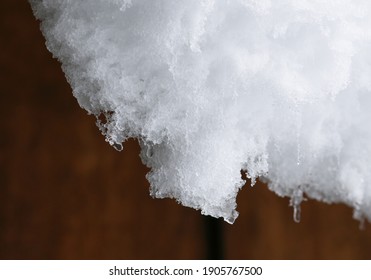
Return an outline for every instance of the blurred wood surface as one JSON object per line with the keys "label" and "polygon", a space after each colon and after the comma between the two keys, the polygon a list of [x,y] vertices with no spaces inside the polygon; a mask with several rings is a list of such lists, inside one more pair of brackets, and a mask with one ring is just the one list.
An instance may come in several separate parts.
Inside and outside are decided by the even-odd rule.
{"label": "blurred wood surface", "polygon": [[[199,212],[179,205],[173,200],[154,200],[148,194],[149,185],[144,176],[148,171],[142,164],[138,155],[139,149],[137,142],[132,140],[125,143],[124,151],[119,153],[107,144],[95,125],[95,119],[79,107],[63,74],[58,63],[47,50],[38,25],[26,0],[2,0],[0,6],[0,85],[1,89],[0,96],[0,259],[201,259],[207,257],[204,220]],[[302,204],[302,223],[294,224],[288,199],[278,197],[261,183],[252,188],[245,186],[238,196],[238,208],[240,215],[234,225],[223,223],[224,250],[226,259],[371,259],[371,227],[366,222],[364,231],[359,229],[359,223],[352,219],[352,210],[342,205],[326,205],[311,200]]]}

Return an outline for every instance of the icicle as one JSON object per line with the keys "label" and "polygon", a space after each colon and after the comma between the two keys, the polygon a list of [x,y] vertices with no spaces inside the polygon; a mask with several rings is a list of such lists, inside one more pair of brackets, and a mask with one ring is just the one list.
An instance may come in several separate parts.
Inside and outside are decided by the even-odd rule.
{"label": "icicle", "polygon": [[303,191],[301,187],[299,186],[295,191],[294,189],[290,202],[290,206],[294,207],[293,208],[293,220],[297,223],[299,223],[301,219],[301,204],[303,200]]}

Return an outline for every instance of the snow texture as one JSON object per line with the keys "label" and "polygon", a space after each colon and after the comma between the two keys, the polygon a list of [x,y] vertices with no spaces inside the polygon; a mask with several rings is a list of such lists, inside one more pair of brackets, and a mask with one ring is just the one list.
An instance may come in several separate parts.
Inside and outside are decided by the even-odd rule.
{"label": "snow texture", "polygon": [[203,214],[222,218],[232,224],[238,215],[236,208],[236,195],[245,182],[241,178],[241,168],[253,182],[258,178],[268,182],[270,189],[279,195],[291,197],[291,203],[295,208],[295,220],[299,219],[301,201],[307,197],[330,203],[344,203],[354,208],[354,218],[371,220],[371,2],[366,0],[82,0],[30,0],[35,16],[41,20],[41,26],[48,48],[60,62],[80,106],[97,117],[97,124],[109,143],[120,150],[124,141],[132,137],[140,140],[142,160],[151,170],[147,177],[151,186],[150,194],[157,198],[173,197],[183,205],[202,210]]}

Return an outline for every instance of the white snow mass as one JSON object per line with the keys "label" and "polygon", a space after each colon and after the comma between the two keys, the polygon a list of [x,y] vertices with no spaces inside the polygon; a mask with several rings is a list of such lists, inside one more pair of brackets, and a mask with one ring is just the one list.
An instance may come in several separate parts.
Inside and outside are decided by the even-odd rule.
{"label": "white snow mass", "polygon": [[231,224],[237,218],[236,195],[245,182],[241,178],[241,168],[254,183],[258,177],[269,183],[270,189],[279,195],[291,197],[291,203],[295,210],[295,218],[299,220],[299,205],[305,196],[330,203],[341,202],[353,207],[355,219],[371,219],[371,2],[366,0],[81,0],[30,0],[35,15],[41,22],[42,31],[46,38],[47,47],[60,62],[80,106],[97,117],[97,123],[109,143],[120,150],[124,141],[130,137],[139,139],[142,148],[141,159],[151,170],[147,177],[151,185],[150,195],[157,198],[173,197],[183,205],[202,210],[203,214],[223,218]]}

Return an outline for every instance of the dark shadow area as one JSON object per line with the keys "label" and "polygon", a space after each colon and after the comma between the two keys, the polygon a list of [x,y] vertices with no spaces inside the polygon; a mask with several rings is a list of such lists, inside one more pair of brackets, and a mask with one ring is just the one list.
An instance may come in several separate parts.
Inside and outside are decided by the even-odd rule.
{"label": "dark shadow area", "polygon": [[217,219],[210,216],[204,216],[203,220],[205,225],[205,243],[207,255],[206,254],[206,259],[213,260],[221,260],[225,259],[224,246],[223,223],[225,222],[221,219]]}

